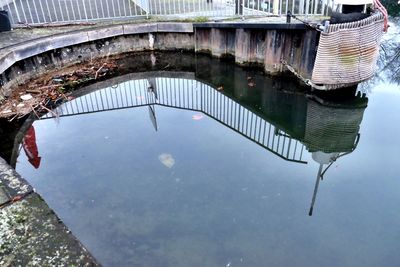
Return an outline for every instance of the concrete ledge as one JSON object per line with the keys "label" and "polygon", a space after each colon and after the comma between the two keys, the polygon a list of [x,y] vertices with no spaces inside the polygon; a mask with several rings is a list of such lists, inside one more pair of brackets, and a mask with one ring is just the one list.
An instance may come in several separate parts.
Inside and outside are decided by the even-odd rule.
{"label": "concrete ledge", "polygon": [[2,193],[5,192],[12,201],[0,207],[0,266],[100,266],[97,262],[61,221],[38,194],[34,192],[31,186],[14,171],[4,160],[0,158],[0,180]]}
{"label": "concrete ledge", "polygon": [[123,25],[118,25],[116,26],[109,26],[104,28],[100,28],[95,30],[89,31],[87,33],[89,41],[95,41],[93,40],[104,39],[119,36],[124,34],[124,30]]}
{"label": "concrete ledge", "polygon": [[157,25],[157,32],[165,32],[184,33],[193,33],[193,24],[191,23],[162,23],[158,24]]}
{"label": "concrete ledge", "polygon": [[222,28],[227,29],[225,28],[238,29],[253,29],[276,30],[306,30],[307,28],[308,27],[304,24],[300,23],[194,23],[193,26],[195,28]]}
{"label": "concrete ledge", "polygon": [[44,38],[33,40],[31,42],[13,46],[6,49],[7,53],[2,53],[0,59],[0,73],[4,72],[14,64],[18,61],[26,59],[54,49],[65,47],[72,45],[83,43],[89,41],[88,34],[87,32],[72,32],[68,34],[56,35]]}
{"label": "concrete ledge", "polygon": [[157,32],[157,24],[155,23],[151,24],[131,24],[123,25],[124,36],[125,35],[133,34],[150,33]]}
{"label": "concrete ledge", "polygon": [[190,23],[156,23],[152,24],[136,24],[114,25],[87,30],[83,30],[59,34],[33,40],[27,43],[19,44],[12,46],[0,51],[0,74],[5,72],[9,68],[18,61],[26,59],[51,50],[98,40],[126,35],[146,33],[157,33],[155,32],[165,33],[169,32],[174,33],[193,33],[193,25]]}
{"label": "concrete ledge", "polygon": [[10,201],[17,196],[24,195],[28,194],[34,190],[23,178],[18,175],[16,171],[12,168],[0,157],[0,205],[5,204]]}

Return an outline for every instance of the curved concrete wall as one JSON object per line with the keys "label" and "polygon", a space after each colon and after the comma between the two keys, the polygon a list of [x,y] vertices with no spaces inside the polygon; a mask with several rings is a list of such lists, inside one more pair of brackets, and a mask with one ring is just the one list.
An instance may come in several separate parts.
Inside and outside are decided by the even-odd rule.
{"label": "curved concrete wall", "polygon": [[269,74],[280,74],[292,69],[304,79],[311,78],[316,52],[318,35],[316,31],[308,29],[302,24],[222,23],[152,23],[150,24],[136,24],[112,25],[45,37],[0,50],[0,100],[10,94],[12,86],[23,83],[48,71],[97,58],[106,57],[131,52],[157,50],[161,51],[180,50],[208,53],[216,57],[232,57],[239,65],[262,66],[265,72]]}
{"label": "curved concrete wall", "polygon": [[9,95],[12,86],[23,83],[42,74],[46,71],[64,67],[81,62],[96,58],[100,58],[125,53],[139,51],[162,50],[179,50],[194,51],[194,37],[193,25],[190,23],[154,23],[152,24],[138,24],[116,25],[56,35],[35,40],[4,49],[0,55],[0,99]]}

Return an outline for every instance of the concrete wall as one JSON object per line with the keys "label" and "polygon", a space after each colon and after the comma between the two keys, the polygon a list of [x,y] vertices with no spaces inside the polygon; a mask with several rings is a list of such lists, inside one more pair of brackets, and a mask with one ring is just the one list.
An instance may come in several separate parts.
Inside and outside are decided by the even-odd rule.
{"label": "concrete wall", "polygon": [[18,45],[0,54],[0,98],[10,95],[12,87],[18,84],[22,84],[33,78],[37,77],[55,68],[63,68],[75,64],[97,58],[102,58],[125,53],[141,51],[164,50],[194,51],[194,39],[192,24],[184,23],[166,23],[161,26],[154,24],[137,25],[139,24],[112,26],[84,31],[76,32],[39,39],[26,44]]}
{"label": "concrete wall", "polygon": [[296,72],[306,79],[310,79],[312,74],[317,48],[317,41],[319,37],[317,31],[306,29],[288,29],[276,27],[278,29],[268,28],[236,28],[232,27],[210,28],[212,27],[195,27],[195,46],[196,52],[208,53],[216,57],[234,57],[236,62],[241,65],[250,66],[255,65],[263,67],[266,73],[273,75],[277,75],[288,70],[281,62],[285,62],[296,70]]}
{"label": "concrete wall", "polygon": [[238,65],[263,67],[266,73],[276,75],[288,71],[283,62],[291,66],[298,73],[306,79],[311,78],[316,53],[318,36],[318,32],[306,28],[301,24],[251,24],[247,23],[237,24],[216,23],[202,24],[180,23],[155,23],[153,24],[136,24],[114,25],[52,36],[35,40],[8,48],[0,50],[0,100],[9,95],[13,86],[27,82],[27,81],[55,68],[60,68],[97,58],[106,57],[130,52],[158,50],[163,51],[177,50],[205,52],[217,57],[233,57]]}

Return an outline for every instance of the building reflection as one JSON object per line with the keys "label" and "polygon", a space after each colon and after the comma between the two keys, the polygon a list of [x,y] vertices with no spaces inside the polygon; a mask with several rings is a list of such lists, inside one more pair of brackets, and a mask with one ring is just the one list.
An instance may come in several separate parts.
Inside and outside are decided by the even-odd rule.
{"label": "building reflection", "polygon": [[[312,215],[320,181],[325,177],[332,163],[355,150],[360,137],[359,129],[368,100],[364,97],[357,97],[343,104],[322,104],[311,96],[280,83],[262,76],[249,77],[241,70],[224,70],[232,76],[207,75],[211,68],[206,71],[196,72],[153,72],[130,74],[94,84],[75,92],[74,99],[56,108],[53,113],[44,114],[41,119],[61,118],[65,116],[73,116],[91,113],[142,106],[148,106],[150,120],[156,132],[160,129],[157,119],[157,105],[201,112],[279,157],[288,161],[307,165],[305,153],[310,153],[313,160],[319,164],[309,215]],[[27,144],[28,137],[23,138],[24,134],[29,134],[34,119],[30,119],[22,128],[23,133],[17,135],[10,163],[15,167],[21,143]],[[40,158],[36,148],[37,160],[33,160],[35,169],[40,166]]]}

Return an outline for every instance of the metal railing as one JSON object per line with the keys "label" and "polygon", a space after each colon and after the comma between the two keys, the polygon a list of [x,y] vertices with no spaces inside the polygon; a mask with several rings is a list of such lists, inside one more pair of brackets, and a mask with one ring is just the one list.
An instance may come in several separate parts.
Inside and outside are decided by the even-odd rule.
{"label": "metal railing", "polygon": [[303,159],[304,145],[299,141],[292,138],[286,133],[255,113],[208,85],[193,79],[175,78],[155,77],[146,79],[131,80],[86,94],[63,104],[50,113],[45,114],[41,119],[54,118],[122,109],[144,106],[151,108],[150,117],[157,131],[157,113],[153,105],[164,106],[200,112],[205,114],[280,157],[286,160],[302,163],[306,163]]}
{"label": "metal railing", "polygon": [[154,16],[166,16],[182,18],[212,17],[255,16],[284,15],[289,11],[293,14],[298,15],[322,15],[326,13],[327,9],[333,5],[334,0],[0,0],[0,10],[7,10],[12,24],[38,24],[61,23],[89,22],[94,21],[124,19]]}

